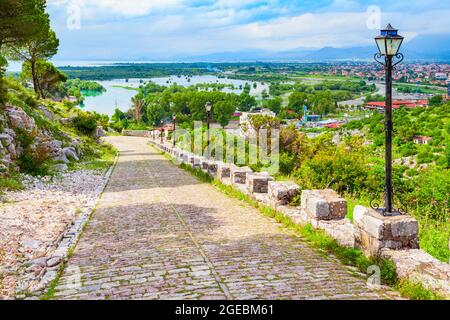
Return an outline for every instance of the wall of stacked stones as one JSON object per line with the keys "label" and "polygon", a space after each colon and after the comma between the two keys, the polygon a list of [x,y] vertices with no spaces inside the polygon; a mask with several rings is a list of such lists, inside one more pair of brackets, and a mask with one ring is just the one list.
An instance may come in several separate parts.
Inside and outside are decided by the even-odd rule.
{"label": "wall of stacked stones", "polygon": [[[373,209],[360,206],[355,207],[353,224],[347,217],[347,201],[331,189],[317,190],[300,190],[299,186],[293,182],[281,181],[276,181],[266,172],[254,172],[248,167],[240,167],[230,163],[226,163],[206,158],[175,147],[169,142],[161,144],[159,139],[149,140],[152,145],[171,155],[175,162],[183,163],[202,170],[226,185],[230,185],[263,204],[270,207],[287,216],[295,223],[303,225],[310,224],[317,229],[321,229],[343,246],[361,249],[368,256],[379,256],[391,259],[396,266],[398,277],[420,282],[425,286],[446,296],[450,296],[450,265],[436,259],[419,248],[418,235],[418,224],[415,219],[407,215],[392,217],[384,217]],[[291,205],[294,198],[301,195],[301,206],[296,206]]]}

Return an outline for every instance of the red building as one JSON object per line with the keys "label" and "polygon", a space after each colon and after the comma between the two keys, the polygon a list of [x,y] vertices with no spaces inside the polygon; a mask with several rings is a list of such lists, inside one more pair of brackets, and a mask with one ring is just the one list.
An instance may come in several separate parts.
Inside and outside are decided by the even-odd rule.
{"label": "red building", "polygon": [[[393,100],[393,101],[392,105],[393,109],[398,109],[403,106],[407,108],[416,108],[421,107],[425,108],[429,106],[428,100]],[[366,109],[379,110],[383,110],[387,107],[386,106],[385,102],[368,102],[365,107]]]}

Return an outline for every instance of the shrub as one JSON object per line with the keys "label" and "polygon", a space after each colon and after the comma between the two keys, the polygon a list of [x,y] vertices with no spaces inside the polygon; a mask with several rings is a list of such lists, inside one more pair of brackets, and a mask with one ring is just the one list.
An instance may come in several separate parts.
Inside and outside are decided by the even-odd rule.
{"label": "shrub", "polygon": [[22,172],[32,175],[36,176],[40,176],[47,175],[51,173],[52,163],[50,156],[50,149],[46,146],[41,144],[36,146],[34,145],[36,134],[34,133],[30,133],[24,130],[16,129],[17,139],[23,149],[21,156],[17,159],[17,163]]}
{"label": "shrub", "polygon": [[43,176],[48,175],[52,173],[52,162],[50,159],[50,151],[47,146],[42,145],[33,148],[32,146],[27,147],[19,158],[17,162],[22,172],[24,172],[34,176]]}
{"label": "shrub", "polygon": [[291,155],[287,153],[282,153],[280,154],[279,165],[279,169],[280,173],[287,175],[288,175],[293,171],[295,167],[296,159],[294,155]]}
{"label": "shrub", "polygon": [[97,122],[96,117],[94,114],[87,112],[80,112],[72,121],[73,126],[79,131],[84,134],[88,134],[89,135],[93,133],[97,126]]}

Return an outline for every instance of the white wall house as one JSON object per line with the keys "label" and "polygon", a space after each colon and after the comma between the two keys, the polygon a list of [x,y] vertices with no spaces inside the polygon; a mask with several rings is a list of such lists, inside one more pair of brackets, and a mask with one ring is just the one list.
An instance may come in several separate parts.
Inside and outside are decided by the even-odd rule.
{"label": "white wall house", "polygon": [[260,110],[252,112],[243,112],[241,116],[240,117],[240,125],[239,123],[240,129],[240,134],[242,137],[246,137],[252,134],[256,134],[254,129],[251,125],[249,119],[251,116],[256,115],[265,115],[273,117],[277,116],[274,112],[268,109],[260,109]]}

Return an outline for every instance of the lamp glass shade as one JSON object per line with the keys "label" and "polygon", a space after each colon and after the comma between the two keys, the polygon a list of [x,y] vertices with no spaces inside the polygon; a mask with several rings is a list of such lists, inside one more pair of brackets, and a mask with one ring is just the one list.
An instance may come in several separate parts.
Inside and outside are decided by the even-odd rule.
{"label": "lamp glass shade", "polygon": [[394,37],[396,38],[387,38],[386,41],[386,47],[387,55],[392,56],[394,56],[398,54],[400,48],[403,41],[403,38],[399,37]]}
{"label": "lamp glass shade", "polygon": [[385,38],[384,37],[380,37],[375,39],[379,50],[380,54],[385,56],[387,51]]}
{"label": "lamp glass shade", "polygon": [[207,104],[206,102],[205,108],[207,112],[210,112],[212,108],[212,104],[208,102]]}
{"label": "lamp glass shade", "polygon": [[381,30],[381,34],[375,38],[375,40],[379,50],[379,53],[384,56],[396,56],[398,53],[403,42],[404,38],[398,34],[398,30],[394,28],[389,24],[385,29]]}

